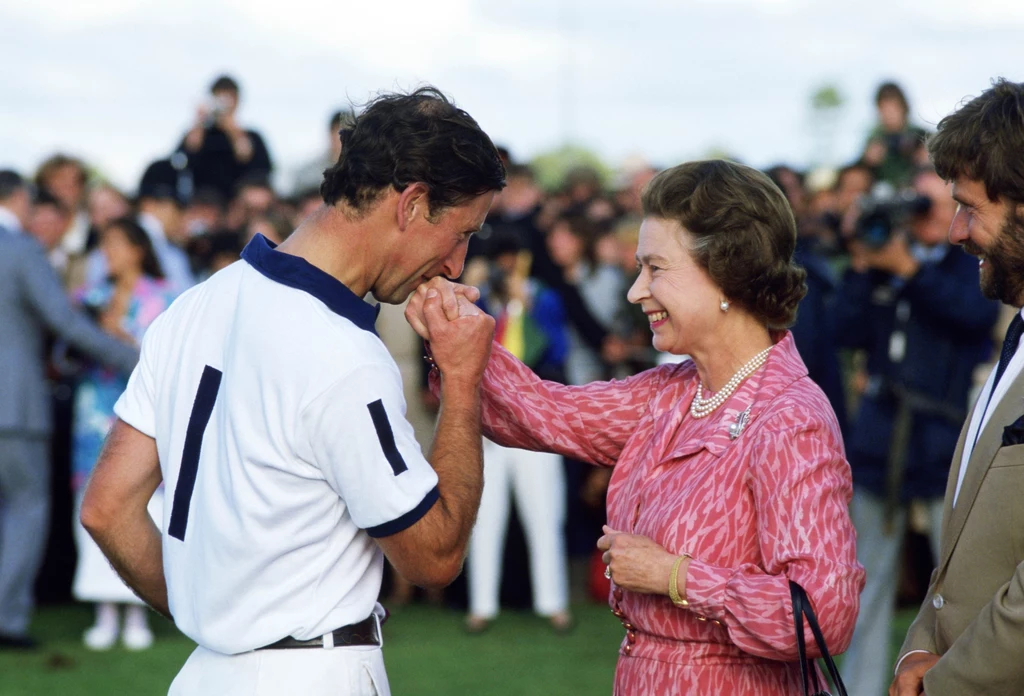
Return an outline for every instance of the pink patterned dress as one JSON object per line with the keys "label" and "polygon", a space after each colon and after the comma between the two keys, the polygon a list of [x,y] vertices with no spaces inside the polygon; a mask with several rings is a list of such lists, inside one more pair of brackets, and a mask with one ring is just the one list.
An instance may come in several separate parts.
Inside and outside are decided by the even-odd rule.
{"label": "pink patterned dress", "polygon": [[[625,380],[571,387],[543,381],[496,344],[484,378],[484,428],[487,436],[503,445],[556,452],[614,469],[607,496],[608,524],[616,530],[647,536],[671,552],[693,555],[686,580],[687,609],[674,607],[667,596],[639,594],[613,586],[610,604],[627,632],[620,649],[614,693],[619,696],[690,694],[771,696],[802,694],[788,579],[800,583],[811,597],[831,653],[845,651],[853,631],[865,574],[855,557],[855,533],[846,509],[852,494],[851,478],[835,416],[824,394],[809,378],[789,332],[780,335],[764,366],[746,380],[720,408],[704,419],[694,419],[688,412],[699,379],[693,362],[658,367]],[[735,439],[729,428],[749,406],[748,423]],[[810,631],[805,630],[809,654],[818,656]]]}

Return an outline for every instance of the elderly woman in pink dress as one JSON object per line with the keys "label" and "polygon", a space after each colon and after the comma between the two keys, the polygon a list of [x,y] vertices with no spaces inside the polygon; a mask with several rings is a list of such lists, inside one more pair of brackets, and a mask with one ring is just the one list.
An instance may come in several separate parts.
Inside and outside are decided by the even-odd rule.
{"label": "elderly woman in pink dress", "polygon": [[[795,221],[783,194],[761,172],[723,161],[685,163],[655,176],[643,195],[644,216],[637,254],[639,274],[627,297],[649,316],[654,348],[690,359],[646,371],[628,379],[573,387],[542,381],[496,344],[481,386],[486,436],[506,446],[555,452],[613,469],[607,497],[608,526],[599,541],[612,583],[610,606],[625,628],[615,678],[615,694],[793,695],[803,693],[788,581],[800,583],[813,602],[830,651],[842,653],[852,636],[864,574],[856,559],[854,530],[847,513],[852,483],[837,422],[827,399],[811,380],[787,330],[805,290],[803,271],[790,262],[796,239]],[[427,339],[431,323],[446,319],[429,304],[443,300],[450,320],[453,293],[473,293],[435,280],[419,291],[406,316]],[[808,654],[818,656],[813,639],[807,630]],[[457,297],[459,312],[473,312],[469,303]]]}

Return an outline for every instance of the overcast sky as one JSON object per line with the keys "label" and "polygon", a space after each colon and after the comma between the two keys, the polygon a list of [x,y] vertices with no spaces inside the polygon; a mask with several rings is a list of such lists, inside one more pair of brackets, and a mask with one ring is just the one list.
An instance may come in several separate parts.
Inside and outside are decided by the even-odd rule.
{"label": "overcast sky", "polygon": [[[826,156],[840,162],[856,154],[873,119],[873,92],[880,80],[895,79],[908,90],[915,122],[931,126],[965,97],[978,94],[995,75],[1024,81],[1024,2],[1017,0],[633,0],[624,3],[607,0],[373,0],[366,2],[307,0],[0,0],[0,165],[31,174],[44,156],[60,150],[81,156],[131,192],[147,162],[170,153],[188,126],[212,78],[223,71],[237,76],[243,87],[240,121],[263,132],[277,166],[286,174],[323,147],[328,113],[350,101],[363,102],[375,91],[433,83],[448,93],[518,158],[525,159],[569,141],[592,148],[613,165],[634,154],[666,166],[721,149],[759,167],[785,160],[803,165]],[[835,83],[847,98],[828,153],[810,118],[810,95],[817,86]]]}

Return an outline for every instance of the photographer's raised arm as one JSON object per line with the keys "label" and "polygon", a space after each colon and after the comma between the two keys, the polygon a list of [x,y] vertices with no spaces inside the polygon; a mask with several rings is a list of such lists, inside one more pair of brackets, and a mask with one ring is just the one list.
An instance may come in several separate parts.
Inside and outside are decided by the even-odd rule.
{"label": "photographer's raised arm", "polygon": [[198,107],[195,122],[187,133],[179,147],[179,149],[191,154],[198,152],[203,146],[205,139],[205,127],[210,113],[208,108],[205,105]]}

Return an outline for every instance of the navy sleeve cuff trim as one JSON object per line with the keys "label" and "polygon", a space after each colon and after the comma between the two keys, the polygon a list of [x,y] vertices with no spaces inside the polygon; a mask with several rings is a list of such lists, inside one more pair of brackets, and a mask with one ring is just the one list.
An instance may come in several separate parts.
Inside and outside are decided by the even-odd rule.
{"label": "navy sleeve cuff trim", "polygon": [[405,530],[422,518],[439,499],[439,490],[435,485],[416,507],[396,519],[386,523],[365,529],[370,537],[375,538],[387,537]]}

